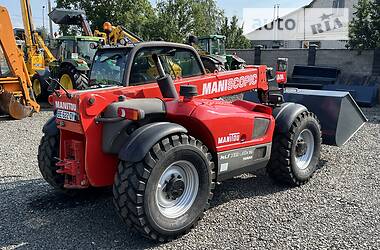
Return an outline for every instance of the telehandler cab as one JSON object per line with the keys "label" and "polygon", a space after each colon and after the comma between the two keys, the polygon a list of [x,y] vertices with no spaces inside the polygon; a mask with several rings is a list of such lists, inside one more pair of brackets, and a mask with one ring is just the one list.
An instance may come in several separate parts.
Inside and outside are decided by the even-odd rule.
{"label": "telehandler cab", "polygon": [[[49,97],[49,102],[55,105],[55,115],[46,124],[43,129],[44,134],[39,147],[38,159],[40,171],[47,182],[57,189],[70,194],[93,187],[113,186],[114,204],[119,214],[129,227],[154,240],[167,241],[185,234],[195,225],[209,205],[216,183],[243,173],[266,167],[270,176],[280,182],[295,186],[305,184],[316,171],[320,156],[321,142],[321,128],[317,117],[304,106],[294,103],[283,103],[281,91],[274,89],[269,91],[266,66],[248,66],[240,70],[207,74],[195,49],[187,45],[162,42],[144,42],[124,47],[98,49],[92,66],[88,91],[62,91]],[[252,90],[259,91],[265,103],[256,103],[239,100],[232,102],[211,99]],[[173,79],[172,60],[181,68],[181,77]]]}

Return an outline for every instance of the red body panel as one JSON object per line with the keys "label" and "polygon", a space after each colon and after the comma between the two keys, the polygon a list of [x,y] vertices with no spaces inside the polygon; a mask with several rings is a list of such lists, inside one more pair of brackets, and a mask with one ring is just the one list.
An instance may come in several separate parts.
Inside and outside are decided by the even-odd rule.
{"label": "red body panel", "polygon": [[[175,86],[179,92],[180,85],[189,84],[197,86],[199,95],[192,102],[181,102],[175,101],[167,102],[168,121],[176,122],[183,125],[195,136],[201,139],[212,151],[217,152],[248,146],[271,142],[274,126],[274,120],[267,108],[257,105],[252,106],[243,102],[232,104],[217,101],[195,100],[201,98],[215,98],[239,93],[255,89],[267,90],[266,66],[250,66],[246,69],[206,75],[202,76],[175,80]],[[61,135],[60,158],[64,158],[67,154],[64,145],[65,141],[74,140],[83,142],[86,176],[91,186],[105,186],[112,185],[118,162],[117,155],[105,154],[102,150],[102,131],[103,125],[95,122],[95,118],[101,116],[101,114],[109,104],[117,101],[119,96],[123,95],[130,98],[162,98],[158,85],[154,83],[141,86],[120,87],[90,90],[78,92],[72,92],[73,97],[69,98],[61,91],[62,97],[53,96],[52,100],[56,109],[67,110],[78,114],[78,122],[73,122],[60,119],[56,120]],[[255,140],[251,139],[253,131],[253,119],[257,117],[270,119],[270,125],[265,136]],[[251,112],[247,110],[255,110]]]}
{"label": "red body panel", "polygon": [[276,72],[276,80],[278,84],[286,84],[287,82],[287,72]]}
{"label": "red body panel", "polygon": [[[214,152],[219,152],[231,150],[239,148],[269,143],[271,142],[274,128],[274,119],[271,113],[261,113],[253,111],[249,112],[252,109],[247,109],[241,106],[221,101],[211,100],[195,100],[191,102],[178,102],[176,101],[167,103],[168,120],[182,125],[188,129],[191,134],[200,139]],[[254,121],[255,118],[262,118],[270,120],[270,124],[265,135],[257,139],[253,139]],[[190,110],[186,108],[191,107]]]}

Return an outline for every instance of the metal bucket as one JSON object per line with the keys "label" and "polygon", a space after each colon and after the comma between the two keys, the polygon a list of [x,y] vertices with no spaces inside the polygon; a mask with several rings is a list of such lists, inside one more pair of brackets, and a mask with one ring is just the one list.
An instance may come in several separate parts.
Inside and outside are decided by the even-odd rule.
{"label": "metal bucket", "polygon": [[8,114],[13,118],[19,120],[29,116],[33,113],[33,108],[29,106],[25,106],[18,102],[14,96],[10,93],[6,91],[2,90],[0,90],[0,112],[5,112],[3,113]]}
{"label": "metal bucket", "polygon": [[[289,88],[284,91],[284,100],[287,102],[292,102],[301,104],[308,108],[308,110],[316,114],[321,123],[323,144],[338,146],[344,145],[367,121],[367,119],[357,104],[352,97],[349,92],[316,90],[298,89],[293,89]],[[258,101],[256,92],[249,92],[244,95],[244,100],[257,102]]]}
{"label": "metal bucket", "polygon": [[76,10],[59,8],[55,8],[53,11],[48,14],[48,15],[52,21],[56,24],[73,25],[81,25],[81,15],[86,15],[85,11],[81,10]]}

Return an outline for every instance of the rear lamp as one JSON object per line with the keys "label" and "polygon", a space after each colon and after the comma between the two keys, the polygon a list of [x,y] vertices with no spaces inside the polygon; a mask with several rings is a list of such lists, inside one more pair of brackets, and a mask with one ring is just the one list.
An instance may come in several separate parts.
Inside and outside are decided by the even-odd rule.
{"label": "rear lamp", "polygon": [[268,129],[270,122],[270,120],[269,119],[261,118],[255,118],[254,121],[254,126],[252,139],[258,139],[264,136],[266,133]]}
{"label": "rear lamp", "polygon": [[127,108],[119,107],[118,110],[118,117],[123,118],[130,120],[131,120],[135,121],[140,120],[145,118],[145,113],[143,110],[137,109]]}

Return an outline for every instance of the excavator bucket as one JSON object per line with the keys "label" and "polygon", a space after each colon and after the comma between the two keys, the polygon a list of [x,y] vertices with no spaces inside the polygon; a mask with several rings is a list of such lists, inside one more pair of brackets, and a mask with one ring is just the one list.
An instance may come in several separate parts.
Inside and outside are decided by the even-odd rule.
{"label": "excavator bucket", "polygon": [[10,93],[6,91],[3,91],[0,95],[0,110],[4,113],[8,114],[13,118],[19,120],[20,120],[27,117],[31,115],[33,111],[33,108],[29,106],[25,106],[18,101],[16,99],[13,94]]}
{"label": "excavator bucket", "polygon": [[[343,146],[367,121],[366,117],[352,97],[349,92],[299,89],[286,88],[284,92],[284,100],[287,102],[292,102],[302,104],[312,112],[316,114],[321,123],[323,143],[328,145],[337,146]],[[258,101],[257,94],[256,92],[249,92],[244,95],[244,100],[256,102]]]}

